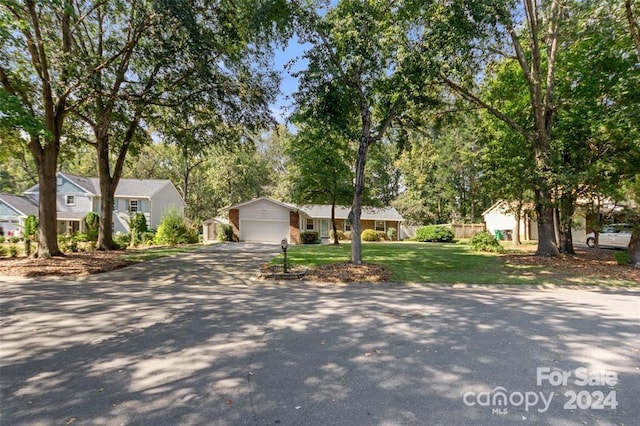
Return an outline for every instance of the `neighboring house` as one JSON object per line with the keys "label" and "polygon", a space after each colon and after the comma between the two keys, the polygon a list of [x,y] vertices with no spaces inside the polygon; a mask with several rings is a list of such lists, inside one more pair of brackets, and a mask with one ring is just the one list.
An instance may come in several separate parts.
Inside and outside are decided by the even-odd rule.
{"label": "neighboring house", "polygon": [[[249,201],[228,208],[229,220],[238,239],[242,241],[279,242],[285,237],[291,245],[300,243],[300,233],[307,231],[317,231],[320,238],[328,240],[332,229],[331,220],[331,205],[296,205],[277,201],[264,197]],[[361,230],[370,229],[386,232],[391,228],[396,229],[395,238],[399,238],[399,227],[404,218],[393,208],[379,208],[363,207],[361,217]],[[335,211],[336,225],[338,229],[347,232],[352,231],[347,217],[351,208],[337,205]]]}
{"label": "neighboring house", "polygon": [[3,236],[7,237],[13,234],[18,235],[23,235],[25,219],[30,215],[38,216],[38,204],[32,199],[26,196],[2,194],[0,194],[0,230]]}
{"label": "neighboring house", "polygon": [[[133,214],[144,213],[149,228],[157,228],[161,222],[163,215],[170,210],[177,211],[180,215],[184,213],[185,204],[175,187],[169,180],[133,179],[121,179],[115,192],[114,201],[113,231],[126,233],[130,231],[128,222]],[[91,211],[99,214],[101,204],[100,187],[98,178],[81,177],[61,172],[57,172],[57,217],[59,233],[84,231],[84,219]],[[39,197],[39,186],[36,185],[24,193],[37,201]]]}
{"label": "neighboring house", "polygon": [[[482,214],[486,225],[486,229],[493,234],[498,230],[504,235],[505,231],[514,232],[516,225],[515,215],[513,212],[513,205],[501,200],[497,202]],[[520,238],[523,240],[538,240],[537,223],[535,216],[530,205],[523,210],[520,220]],[[574,243],[585,244],[587,232],[591,230],[588,228],[586,215],[582,209],[578,209],[573,217],[574,227],[572,230],[572,239]]]}

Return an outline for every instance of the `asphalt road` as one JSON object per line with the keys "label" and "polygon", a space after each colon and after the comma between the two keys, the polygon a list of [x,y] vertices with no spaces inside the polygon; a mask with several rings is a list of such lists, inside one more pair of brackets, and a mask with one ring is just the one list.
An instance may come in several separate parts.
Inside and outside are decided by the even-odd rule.
{"label": "asphalt road", "polygon": [[217,425],[438,425],[548,424],[553,425],[640,424],[640,290],[616,290],[540,289],[534,288],[371,285],[325,285],[301,282],[267,283],[253,279],[259,265],[278,251],[278,246],[229,244],[72,281],[56,279],[9,280],[0,276],[0,424]]}

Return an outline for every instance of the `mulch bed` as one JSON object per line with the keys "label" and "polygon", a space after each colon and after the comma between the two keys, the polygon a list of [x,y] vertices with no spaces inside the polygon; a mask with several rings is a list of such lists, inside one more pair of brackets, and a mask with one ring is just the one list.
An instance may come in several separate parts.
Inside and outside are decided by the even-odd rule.
{"label": "mulch bed", "polygon": [[[382,266],[377,264],[365,263],[358,265],[350,263],[337,263],[308,268],[291,267],[287,271],[292,274],[300,273],[300,279],[313,281],[332,282],[381,282],[388,281],[392,273]],[[271,266],[264,264],[260,271],[260,275],[264,278],[282,279],[279,273],[283,272],[281,266]]]}
{"label": "mulch bed", "polygon": [[110,251],[106,252],[98,251],[93,252],[80,252],[67,254],[63,257],[58,257],[45,259],[35,258],[0,258],[0,275],[20,276],[24,276],[28,277],[52,275],[57,276],[66,276],[70,275],[79,276],[114,270],[130,265],[132,262],[121,259],[122,251]]}

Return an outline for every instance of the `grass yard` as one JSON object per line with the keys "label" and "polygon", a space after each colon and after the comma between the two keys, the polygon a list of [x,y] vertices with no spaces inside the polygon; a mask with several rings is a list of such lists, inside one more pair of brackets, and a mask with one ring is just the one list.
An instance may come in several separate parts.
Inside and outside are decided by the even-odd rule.
{"label": "grass yard", "polygon": [[159,258],[196,250],[204,246],[201,244],[190,244],[188,245],[153,247],[154,246],[137,249],[129,249],[120,257],[123,259],[130,262],[142,262]]}
{"label": "grass yard", "polygon": [[[591,260],[565,257],[551,261],[533,256],[530,250],[506,255],[473,252],[467,245],[455,244],[404,242],[400,243],[363,243],[363,258],[365,262],[379,264],[392,271],[391,282],[420,283],[475,284],[509,284],[516,285],[529,284],[534,285],[555,284],[639,286],[640,282],[632,268],[619,266],[615,262],[595,263]],[[351,247],[349,243],[337,245],[297,245],[289,248],[288,259],[291,265],[311,267],[334,263],[343,263],[349,261]],[[282,255],[272,260],[271,264],[282,264]]]}

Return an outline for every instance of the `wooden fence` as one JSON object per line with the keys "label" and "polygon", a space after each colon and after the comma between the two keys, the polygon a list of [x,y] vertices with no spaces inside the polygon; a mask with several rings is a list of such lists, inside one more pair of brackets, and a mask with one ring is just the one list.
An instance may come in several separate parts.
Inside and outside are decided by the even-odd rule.
{"label": "wooden fence", "polygon": [[470,238],[474,235],[482,231],[486,230],[486,223],[464,224],[457,223],[453,224],[447,224],[454,232],[454,236],[456,239],[465,238]]}

